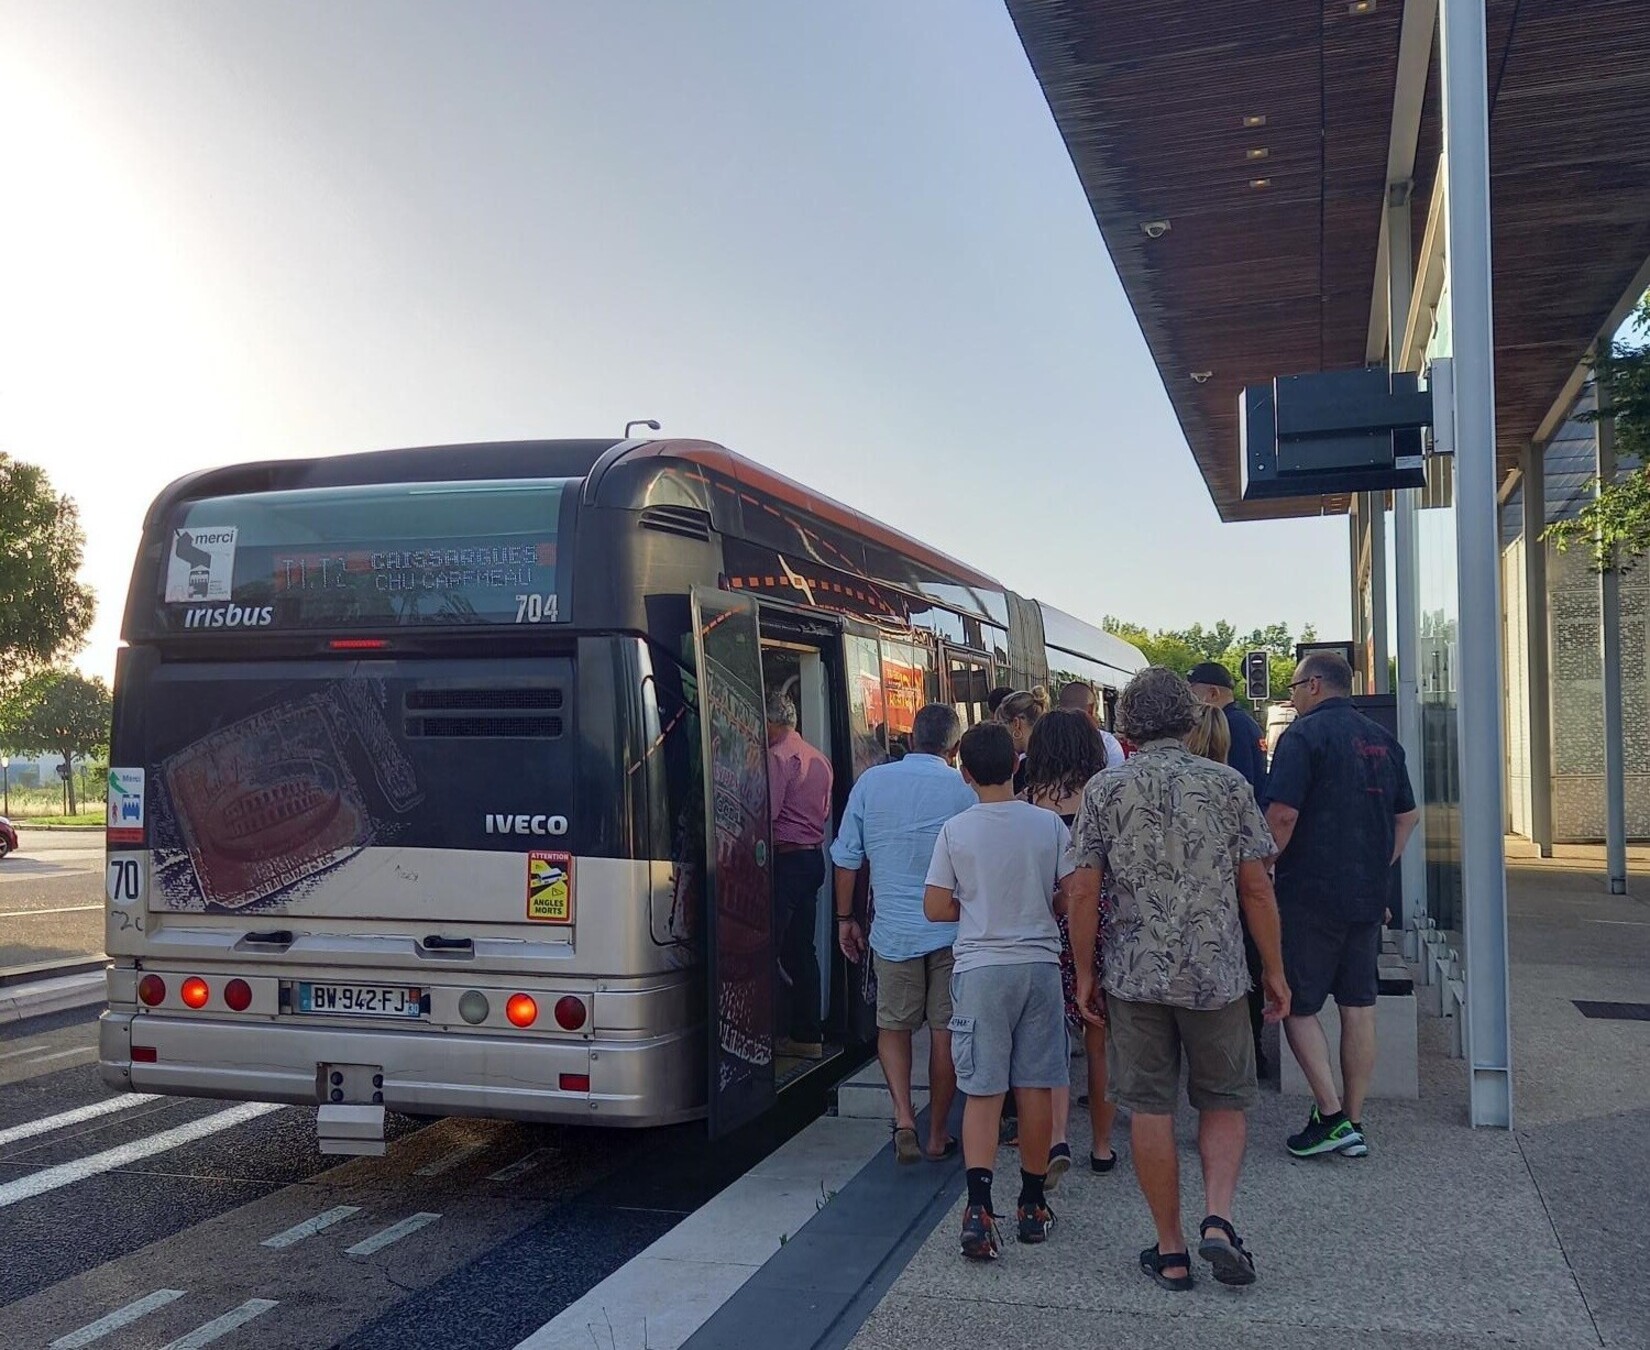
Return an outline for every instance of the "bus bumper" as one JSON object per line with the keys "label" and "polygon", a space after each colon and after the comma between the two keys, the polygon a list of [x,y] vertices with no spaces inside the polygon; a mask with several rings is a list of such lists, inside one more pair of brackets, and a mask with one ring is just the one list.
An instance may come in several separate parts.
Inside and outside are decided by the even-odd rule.
{"label": "bus bumper", "polygon": [[332,1101],[332,1073],[342,1069],[350,1103],[367,1104],[380,1091],[385,1109],[416,1115],[492,1117],[537,1122],[635,1127],[669,1124],[704,1115],[706,1086],[704,1031],[696,1027],[636,1040],[542,1040],[429,1030],[374,1030],[110,1011],[100,1019],[100,1071],[105,1084],[132,1091],[314,1106]]}

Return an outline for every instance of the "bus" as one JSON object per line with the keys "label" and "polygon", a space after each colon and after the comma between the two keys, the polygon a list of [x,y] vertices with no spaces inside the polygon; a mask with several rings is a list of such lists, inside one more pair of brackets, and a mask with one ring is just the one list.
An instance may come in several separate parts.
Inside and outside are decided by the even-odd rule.
{"label": "bus", "polygon": [[[1134,647],[712,442],[673,439],[453,445],[233,466],[195,474],[167,487],[148,512],[126,606],[116,680],[107,827],[108,1006],[99,1029],[103,1080],[132,1091],[315,1105],[324,1152],[381,1152],[385,1111],[641,1127],[704,1118],[718,1135],[762,1113],[782,1087],[820,1066],[775,1057],[775,1008],[789,990],[774,957],[764,702],[777,689],[794,699],[802,733],[834,763],[836,815],[856,774],[903,750],[918,705],[944,699],[976,723],[992,688],[1089,679],[1109,701],[1144,660]],[[820,998],[833,1053],[875,1038],[868,978],[835,951],[828,880],[819,907]]]}

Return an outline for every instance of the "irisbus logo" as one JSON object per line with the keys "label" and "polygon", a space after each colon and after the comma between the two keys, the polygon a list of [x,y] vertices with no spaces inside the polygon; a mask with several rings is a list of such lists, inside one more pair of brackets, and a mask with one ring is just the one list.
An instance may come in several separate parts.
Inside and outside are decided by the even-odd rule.
{"label": "irisbus logo", "polygon": [[273,618],[272,606],[246,607],[231,604],[219,606],[193,608],[185,612],[184,627],[189,629],[258,627],[271,625]]}

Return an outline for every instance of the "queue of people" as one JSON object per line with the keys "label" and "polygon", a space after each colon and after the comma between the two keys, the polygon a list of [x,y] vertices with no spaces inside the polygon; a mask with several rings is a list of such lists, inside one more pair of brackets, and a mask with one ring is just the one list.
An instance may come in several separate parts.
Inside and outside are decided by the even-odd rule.
{"label": "queue of people", "polygon": [[[1375,970],[1388,875],[1418,816],[1397,741],[1350,706],[1351,672],[1342,658],[1320,652],[1301,661],[1290,690],[1299,717],[1281,739],[1268,775],[1257,726],[1233,701],[1231,674],[1212,662],[1186,678],[1161,667],[1140,672],[1117,699],[1116,727],[1131,753],[1100,724],[1097,692],[1081,680],[1064,685],[1053,708],[1042,689],[992,691],[993,718],[965,731],[953,707],[929,704],[917,712],[907,755],[858,777],[832,848],[838,946],[850,962],[871,961],[876,975],[878,1051],[894,1106],[894,1153],[902,1164],[955,1155],[946,1124],[956,1091],[965,1095],[961,1145],[968,1186],[960,1250],[976,1261],[995,1258],[1002,1242],[992,1193],[999,1145],[1017,1136],[1021,1172],[1014,1220],[1020,1243],[1045,1242],[1056,1221],[1048,1198],[1070,1169],[1071,1038],[1081,1038],[1092,1133],[1089,1171],[1104,1175],[1118,1166],[1111,1135],[1119,1106],[1129,1113],[1130,1160],[1157,1230],[1139,1265],[1164,1290],[1192,1287],[1192,1255],[1183,1221],[1174,1123],[1184,1062],[1189,1104],[1198,1113],[1204,1217],[1195,1230],[1195,1252],[1221,1284],[1252,1284],[1257,1270],[1233,1215],[1251,1108],[1256,1102],[1260,1020],[1280,1022],[1317,1099],[1305,1128],[1285,1145],[1297,1156],[1368,1154],[1361,1113],[1374,1061]],[[781,703],[769,707],[774,767],[787,799],[818,775],[790,746]],[[926,1023],[930,1030],[928,1137],[919,1139],[911,1089],[913,1033]],[[782,954],[802,965],[800,873],[780,924]],[[1318,1011],[1330,995],[1341,1008],[1341,1098]],[[868,934],[854,907],[866,871],[874,905]],[[793,1042],[818,1036],[811,1024],[793,1019]]]}

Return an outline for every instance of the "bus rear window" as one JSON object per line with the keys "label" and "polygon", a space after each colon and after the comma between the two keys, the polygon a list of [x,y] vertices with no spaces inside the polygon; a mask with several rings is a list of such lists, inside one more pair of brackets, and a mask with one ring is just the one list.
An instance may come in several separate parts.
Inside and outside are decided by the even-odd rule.
{"label": "bus rear window", "polygon": [[176,632],[212,629],[357,629],[415,625],[552,623],[566,618],[566,574],[558,565],[563,508],[570,479],[370,485],[293,490],[203,499],[186,504],[167,529],[157,586],[162,631]]}

